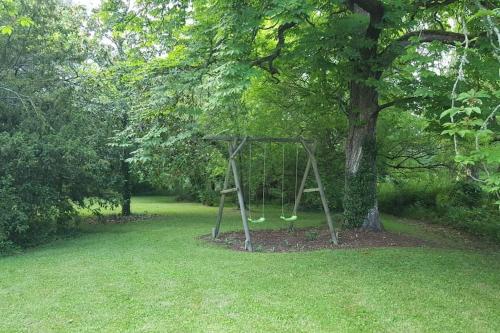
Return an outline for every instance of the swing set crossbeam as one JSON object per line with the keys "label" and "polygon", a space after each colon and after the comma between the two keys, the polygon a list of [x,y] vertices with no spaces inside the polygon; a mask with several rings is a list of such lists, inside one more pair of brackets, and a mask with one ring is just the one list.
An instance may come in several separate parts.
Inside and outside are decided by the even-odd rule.
{"label": "swing set crossbeam", "polygon": [[242,136],[244,137],[238,136],[205,136],[202,140],[215,141],[221,141],[232,142],[236,141],[241,142],[242,140],[246,140],[246,142],[281,143],[300,143],[304,142],[308,144],[314,144],[315,142],[314,140],[306,139],[299,137],[286,137],[288,138],[280,137],[258,137]]}
{"label": "swing set crossbeam", "polygon": [[[331,236],[331,240],[334,244],[338,243],[337,236],[333,226],[333,222],[320,176],[315,155],[315,151],[316,145],[315,141],[299,137],[280,138],[274,137],[224,136],[207,136],[202,139],[212,141],[224,141],[229,143],[228,148],[228,164],[223,188],[220,192],[221,196],[216,224],[212,231],[212,237],[217,238],[219,234],[226,194],[236,192],[246,239],[245,244],[245,249],[249,251],[253,250],[247,214],[245,207],[245,200],[242,189],[240,175],[238,165],[235,158],[240,152],[243,146],[247,143],[252,142],[275,143],[300,143],[306,152],[308,157],[307,163],[298,192],[296,194],[295,203],[292,216],[288,218],[281,216],[286,221],[293,221],[297,219],[297,211],[303,193],[314,192],[319,192],[327,222]],[[306,189],[305,184],[311,168],[318,187],[314,188]],[[234,188],[228,188],[231,173],[234,180]],[[251,221],[259,223],[265,221],[264,217]]]}

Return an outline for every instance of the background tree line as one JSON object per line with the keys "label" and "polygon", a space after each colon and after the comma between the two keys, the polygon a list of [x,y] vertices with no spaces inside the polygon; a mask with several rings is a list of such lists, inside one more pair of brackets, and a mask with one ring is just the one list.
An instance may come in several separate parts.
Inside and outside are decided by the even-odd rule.
{"label": "background tree line", "polygon": [[[499,239],[498,206],[500,149],[498,145],[499,58],[498,9],[491,1],[343,1],[339,0],[321,1],[142,1],[106,0],[92,13],[62,1],[9,0],[0,4],[0,143],[0,248],[35,245],[65,230],[76,221],[78,207],[121,205],[123,214],[130,214],[130,199],[135,183],[175,194],[180,198],[215,204],[224,174],[226,148],[199,140],[208,134],[275,136],[304,136],[317,140],[319,162],[332,208],[344,213],[345,227],[381,228],[377,210],[454,225],[479,234]],[[279,147],[268,148],[267,198],[279,200],[281,176],[281,152]],[[242,159],[243,178],[254,194],[261,192],[262,182],[258,175],[263,149],[258,146],[253,153],[254,177],[247,175],[248,151]],[[286,197],[291,202],[294,194],[295,146],[286,146]],[[304,208],[317,208],[320,202],[315,198],[305,198]],[[299,172],[305,166],[301,158]]]}

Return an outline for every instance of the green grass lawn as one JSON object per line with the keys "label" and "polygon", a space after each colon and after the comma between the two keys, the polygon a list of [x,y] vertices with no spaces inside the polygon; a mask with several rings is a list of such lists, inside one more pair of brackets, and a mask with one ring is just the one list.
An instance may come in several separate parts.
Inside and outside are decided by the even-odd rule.
{"label": "green grass lawn", "polygon": [[[73,239],[61,240],[16,256],[0,258],[0,332],[45,332],[49,331],[102,332],[379,332],[500,332],[500,253],[493,250],[479,251],[444,248],[385,248],[354,250],[330,250],[296,253],[253,253],[235,252],[197,240],[197,236],[211,232],[217,209],[189,203],[176,203],[164,197],[135,197],[132,206],[134,211],[160,214],[150,220],[114,225],[83,225],[83,234]],[[386,229],[433,238],[417,225],[407,225],[396,219],[385,217]],[[227,207],[221,231],[241,228],[237,210]],[[317,212],[300,215],[299,226],[323,224],[323,216]],[[268,214],[269,223],[258,228],[280,226],[278,209],[271,209]]]}

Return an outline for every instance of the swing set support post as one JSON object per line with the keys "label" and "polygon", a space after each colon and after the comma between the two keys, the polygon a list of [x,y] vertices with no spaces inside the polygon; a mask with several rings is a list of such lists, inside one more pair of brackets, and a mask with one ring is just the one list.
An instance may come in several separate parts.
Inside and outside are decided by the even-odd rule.
{"label": "swing set support post", "polygon": [[237,194],[241,216],[243,224],[245,236],[245,249],[251,252],[253,251],[250,232],[245,207],[244,197],[240,180],[239,172],[237,164],[235,158],[240,149],[242,148],[246,141],[246,136],[238,146],[237,144],[239,140],[235,139],[229,149],[229,160],[233,174],[236,190],[237,188]]}
{"label": "swing set support post", "polygon": [[231,164],[229,161],[228,164],[225,176],[223,189],[221,192],[220,202],[218,212],[216,223],[215,227],[212,230],[212,236],[213,238],[217,238],[219,234],[221,221],[222,219],[223,212],[225,201],[225,197],[226,193],[223,191],[227,190],[229,182],[229,179],[231,171]]}
{"label": "swing set support post", "polygon": [[212,237],[217,238],[219,234],[225,201],[225,195],[229,193],[228,188],[230,175],[232,171],[240,209],[246,240],[245,241],[245,249],[249,251],[253,250],[251,242],[251,238],[245,208],[244,198],[237,164],[235,159],[246,141],[246,136],[240,141],[236,138],[230,143],[228,148],[229,158],[228,164],[225,177],[223,189],[221,190],[221,194],[219,208],[215,227],[212,230]]}
{"label": "swing set support post", "polygon": [[304,173],[297,195],[296,199],[295,197],[295,202],[293,210],[293,215],[297,215],[297,213],[299,206],[300,201],[305,188],[306,183],[308,174],[309,174],[311,166],[311,161],[310,156],[307,161],[306,167]]}
{"label": "swing set support post", "polygon": [[333,221],[324,189],[320,176],[318,167],[317,162],[315,157],[316,143],[310,144],[302,138],[299,138],[304,148],[308,155],[308,160],[300,188],[295,201],[294,214],[296,214],[302,195],[304,191],[306,181],[311,168],[312,167],[320,195],[324,211],[329,229],[331,236],[331,240],[333,244],[337,245],[338,241],[336,233],[334,227]]}
{"label": "swing set support post", "polygon": [[253,251],[247,217],[246,215],[244,199],[239,173],[238,167],[235,159],[248,138],[244,137],[243,139],[234,138],[229,144],[228,151],[229,155],[229,159],[225,177],[223,189],[220,192],[220,201],[216,223],[215,227],[212,230],[212,237],[217,238],[219,234],[225,202],[225,196],[230,192],[228,188],[230,175],[232,171],[240,210],[246,239],[245,242],[245,249],[249,251]]}

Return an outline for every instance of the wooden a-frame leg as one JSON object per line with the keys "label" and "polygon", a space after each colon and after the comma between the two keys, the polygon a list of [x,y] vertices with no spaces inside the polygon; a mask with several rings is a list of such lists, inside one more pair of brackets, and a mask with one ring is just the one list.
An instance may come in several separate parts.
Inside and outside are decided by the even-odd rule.
{"label": "wooden a-frame leg", "polygon": [[333,225],[333,221],[331,215],[323,186],[320,177],[318,169],[316,159],[315,161],[314,156],[311,160],[312,167],[315,175],[316,180],[319,190],[321,198],[322,203],[326,217],[328,226],[330,231],[332,241],[336,246],[338,243],[337,236],[334,229]]}
{"label": "wooden a-frame leg", "polygon": [[[221,221],[222,219],[223,211],[225,203],[225,193],[221,193],[219,208],[216,222],[215,226],[212,230],[212,236],[213,238],[217,238],[219,234]],[[231,171],[231,164],[232,163],[228,162],[227,170],[225,176],[224,184],[223,186],[223,190],[227,190],[228,185],[229,183],[229,179]]]}
{"label": "wooden a-frame leg", "polygon": [[239,173],[235,157],[234,151],[239,148],[237,148],[234,143],[230,148],[230,162],[235,182],[235,187],[236,187],[241,216],[245,234],[245,249],[249,251],[253,251],[251,240],[250,232],[248,224],[248,221],[245,208],[244,197],[240,181]]}
{"label": "wooden a-frame leg", "polygon": [[311,160],[309,157],[308,159],[304,173],[299,189],[297,196],[295,199],[295,202],[293,210],[293,215],[297,215],[297,213],[300,203],[301,198],[303,194],[308,176],[310,171],[311,165]]}
{"label": "wooden a-frame leg", "polygon": [[[302,140],[302,143],[305,149],[309,156],[308,166],[312,167],[313,171],[319,191],[324,211],[329,229],[331,235],[331,239],[334,244],[337,245],[338,241],[336,233],[333,225],[333,221],[331,215],[323,185],[320,176],[316,160],[314,155],[315,147],[309,147],[307,143]],[[308,172],[310,170],[305,170]]]}

